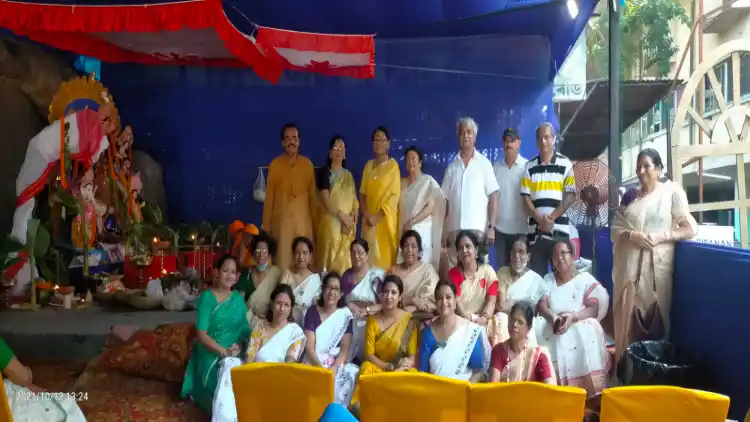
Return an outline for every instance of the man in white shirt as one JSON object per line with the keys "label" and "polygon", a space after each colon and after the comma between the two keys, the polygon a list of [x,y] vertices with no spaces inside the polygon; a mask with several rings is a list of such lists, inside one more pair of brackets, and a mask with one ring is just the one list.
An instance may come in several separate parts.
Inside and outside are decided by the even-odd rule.
{"label": "man in white shirt", "polygon": [[517,132],[509,127],[503,134],[504,159],[494,164],[494,172],[499,188],[498,202],[503,211],[497,214],[496,226],[495,249],[496,263],[499,268],[509,265],[510,259],[509,254],[515,241],[528,235],[528,217],[525,212],[523,202],[520,194],[521,190],[521,181],[527,160],[520,155],[521,140]]}
{"label": "man in white shirt", "polygon": [[471,230],[477,234],[481,242],[488,244],[494,243],[495,235],[495,222],[497,218],[498,186],[491,163],[488,158],[475,149],[476,137],[479,128],[473,118],[465,117],[459,121],[457,129],[460,149],[459,153],[446,169],[442,183],[442,188],[444,195],[447,199],[445,222],[443,232],[443,244],[447,251],[449,268],[457,265],[455,240],[457,233],[461,230]]}

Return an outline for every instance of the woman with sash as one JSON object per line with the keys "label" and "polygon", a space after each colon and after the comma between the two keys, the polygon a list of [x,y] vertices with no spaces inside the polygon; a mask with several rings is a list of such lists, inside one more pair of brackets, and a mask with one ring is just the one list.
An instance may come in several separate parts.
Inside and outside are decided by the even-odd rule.
{"label": "woman with sash", "polygon": [[345,405],[349,404],[359,371],[358,367],[348,361],[349,354],[352,338],[352,325],[353,315],[346,305],[345,299],[342,294],[340,276],[334,272],[329,272],[324,278],[322,284],[322,291],[316,304],[309,309],[305,318],[304,328],[306,337],[306,349],[304,361],[311,365],[331,369],[334,374],[334,402]]}
{"label": "woman with sash", "polygon": [[438,316],[434,322],[422,329],[422,333],[419,354],[419,371],[445,377],[475,383],[481,379],[489,367],[491,349],[484,328],[462,317],[457,314],[457,288],[454,283],[442,279],[437,285],[435,291],[435,298]]}
{"label": "woman with sash", "polygon": [[[280,283],[273,291],[270,296],[270,306],[264,319],[260,320],[258,325],[252,332],[244,359],[244,363],[264,362],[281,363],[297,363],[304,349],[305,341],[305,335],[301,327],[293,321],[292,312],[294,305],[294,297],[291,287]],[[227,357],[221,361],[219,372],[219,381],[213,404],[212,422],[237,422],[236,406],[231,379],[231,369],[243,364],[243,360],[236,357]]]}
{"label": "woman with sash", "polygon": [[553,272],[545,276],[542,296],[537,307],[539,314],[536,334],[539,345],[549,350],[553,364],[557,372],[560,385],[568,385],[583,388],[590,397],[601,392],[605,386],[605,378],[609,368],[609,355],[606,348],[605,335],[600,322],[607,313],[609,302],[609,294],[589,273],[577,271],[572,258],[572,247],[568,238],[557,240],[553,247],[551,260]]}
{"label": "woman with sash", "polygon": [[261,232],[253,238],[250,245],[254,258],[254,265],[244,274],[240,278],[235,289],[245,296],[248,310],[247,319],[251,322],[251,327],[255,327],[262,318],[267,314],[269,307],[269,298],[271,293],[279,283],[281,271],[278,267],[270,265],[270,258],[275,252],[275,242],[266,232]]}
{"label": "woman with sash", "polygon": [[[443,222],[445,211],[445,198],[440,186],[432,176],[423,173],[424,155],[417,147],[411,146],[405,152],[405,165],[408,176],[401,181],[401,193],[399,205],[399,229],[402,235],[410,230],[416,231],[422,239],[422,251],[421,261],[430,264],[435,268],[439,268]],[[404,258],[399,255],[399,262]],[[432,297],[432,289],[428,294]]]}
{"label": "woman with sash", "polygon": [[372,136],[375,159],[368,161],[364,168],[360,189],[360,208],[363,220],[362,229],[362,237],[367,240],[370,245],[370,262],[382,268],[388,268],[396,262],[398,235],[398,208],[400,193],[400,170],[397,162],[388,155],[390,140],[387,129],[383,127],[377,127]]}
{"label": "woman with sash", "polygon": [[670,182],[661,182],[659,178],[665,166],[656,150],[649,148],[638,153],[636,171],[640,184],[639,188],[631,193],[629,198],[623,197],[623,205],[617,214],[610,233],[614,246],[613,280],[614,284],[614,335],[616,343],[616,363],[630,343],[640,340],[656,340],[667,336],[669,331],[669,318],[671,306],[675,246],[676,242],[694,237],[697,232],[697,224],[690,212],[685,191],[677,184]]}
{"label": "woman with sash", "polygon": [[182,387],[181,397],[191,399],[207,412],[211,411],[218,380],[218,373],[221,359],[239,355],[241,341],[249,335],[250,331],[246,317],[247,311],[244,300],[240,294],[231,290],[237,281],[237,268],[235,259],[230,255],[225,255],[215,263],[214,280],[210,288],[202,293],[197,302],[196,338],[187,367]]}
{"label": "woman with sash", "polygon": [[544,349],[538,346],[530,344],[529,334],[533,332],[534,306],[527,302],[517,302],[509,309],[509,319],[508,330],[510,334],[509,339],[493,347],[491,358],[491,369],[490,382],[512,382],[523,381],[540,382],[552,385],[557,384],[551,360]]}
{"label": "woman with sash", "polygon": [[305,237],[296,237],[292,243],[292,249],[294,261],[291,268],[285,270],[281,277],[280,283],[289,285],[293,290],[295,298],[295,306],[293,310],[293,318],[298,325],[303,325],[305,314],[314,303],[321,291],[321,282],[320,275],[312,272],[310,269],[312,254],[314,250],[312,241]]}
{"label": "woman with sash", "polygon": [[[451,269],[448,274],[449,278],[456,287],[456,300],[459,313],[470,321],[483,327],[487,326],[494,312],[498,294],[498,286],[496,274],[490,265],[484,263],[484,254],[478,253],[479,241],[477,236],[473,231],[463,230],[456,235],[456,245],[458,262],[457,266]],[[495,333],[488,333],[491,339],[495,337]]]}
{"label": "woman with sash", "polygon": [[316,241],[317,247],[316,267],[324,271],[334,271],[340,274],[351,266],[351,261],[349,247],[355,237],[359,205],[355,182],[352,175],[346,168],[346,154],[344,138],[340,136],[334,136],[329,146],[329,157],[326,166],[318,170],[316,182],[320,200],[323,208],[318,225]]}
{"label": "woman with sash", "polygon": [[[365,361],[360,368],[360,375],[366,375],[392,371],[415,371],[416,362],[418,329],[416,321],[412,320],[412,314],[402,309],[400,304],[404,290],[403,282],[397,275],[387,275],[383,282],[381,296],[382,307],[380,311],[367,319],[365,342]],[[355,390],[352,401],[353,406],[358,403],[358,390]]]}
{"label": "woman with sash", "polygon": [[[542,277],[528,267],[530,256],[527,236],[521,236],[512,243],[509,253],[509,266],[500,268],[497,273],[498,283],[498,299],[496,303],[495,313],[488,326],[488,332],[496,333],[496,338],[490,339],[493,345],[501,342],[510,337],[506,327],[510,326],[507,322],[512,306],[519,302],[537,303],[541,297],[541,290],[544,284]],[[535,330],[529,330],[528,337],[528,343],[533,346],[537,345]]]}
{"label": "woman with sash", "polygon": [[400,243],[400,251],[403,258],[402,262],[393,266],[389,273],[400,277],[404,284],[404,290],[402,298],[402,303],[406,311],[413,313],[418,312],[424,316],[432,317],[435,311],[434,294],[434,289],[439,278],[431,263],[422,261],[419,256],[423,254],[422,239],[419,233],[415,230],[408,230],[403,233]]}
{"label": "woman with sash", "polygon": [[385,274],[384,270],[376,267],[371,267],[369,263],[369,243],[363,239],[355,239],[350,246],[350,252],[353,266],[342,275],[341,281],[343,294],[346,296],[349,308],[355,317],[353,329],[353,341],[350,350],[350,357],[362,360],[364,357],[363,353],[365,328],[367,317],[380,311],[381,306],[378,302],[378,293],[381,287],[382,280]]}

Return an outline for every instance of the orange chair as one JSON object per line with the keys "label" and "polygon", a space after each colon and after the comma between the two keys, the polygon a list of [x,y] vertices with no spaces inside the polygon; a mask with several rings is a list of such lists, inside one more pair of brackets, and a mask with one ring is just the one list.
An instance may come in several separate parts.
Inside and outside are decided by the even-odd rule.
{"label": "orange chair", "polygon": [[553,386],[536,382],[514,382],[506,383],[475,384],[471,386],[468,422],[581,422],[584,416],[586,395],[585,389],[563,386]]}
{"label": "orange chair", "polygon": [[239,422],[276,422],[282,420],[301,422],[317,422],[329,404],[334,401],[333,387],[334,383],[333,373],[329,370],[308,365],[287,363],[252,363],[231,369],[232,382]]}
{"label": "orange chair", "polygon": [[389,372],[385,373],[361,376],[359,380],[360,392],[360,422],[412,422],[419,421],[442,422],[467,422],[470,383],[439,377],[430,374],[417,372]]}
{"label": "orange chair", "polygon": [[695,421],[708,422],[725,422],[728,414],[730,399],[720,394],[669,386],[628,386],[607,389],[603,391],[601,409],[601,422],[633,422]]}
{"label": "orange chair", "polygon": [[6,392],[4,386],[4,381],[0,373],[0,395],[2,398],[2,405],[0,405],[0,422],[13,422],[13,417],[10,408]]}

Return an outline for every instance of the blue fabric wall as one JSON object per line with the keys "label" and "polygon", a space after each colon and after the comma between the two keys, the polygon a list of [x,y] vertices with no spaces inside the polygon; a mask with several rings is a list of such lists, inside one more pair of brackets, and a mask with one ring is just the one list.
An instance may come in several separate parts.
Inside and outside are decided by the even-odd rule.
{"label": "blue fabric wall", "polygon": [[377,49],[378,64],[374,80],[329,78],[307,73],[288,73],[276,87],[263,82],[251,70],[172,67],[144,67],[132,65],[104,65],[101,77],[114,96],[124,124],[133,125],[135,135],[135,147],[146,151],[164,166],[168,213],[173,222],[211,221],[222,224],[237,219],[260,223],[262,205],[252,201],[252,187],[260,166],[265,166],[281,152],[280,129],[286,122],[296,122],[300,128],[302,153],[310,157],[317,166],[325,163],[330,137],[338,132],[347,139],[347,159],[350,170],[359,179],[365,162],[372,157],[371,133],[378,124],[388,126],[393,140],[390,153],[400,161],[406,146],[417,145],[426,152],[425,171],[441,181],[445,166],[457,152],[456,123],[461,116],[473,116],[479,125],[478,147],[494,160],[500,156],[501,132],[509,126],[517,127],[525,140],[521,151],[528,156],[535,155],[534,129],[545,120],[554,121],[551,84],[546,74],[551,59],[548,42],[540,37],[500,36],[456,40],[435,45],[428,41],[378,44]]}

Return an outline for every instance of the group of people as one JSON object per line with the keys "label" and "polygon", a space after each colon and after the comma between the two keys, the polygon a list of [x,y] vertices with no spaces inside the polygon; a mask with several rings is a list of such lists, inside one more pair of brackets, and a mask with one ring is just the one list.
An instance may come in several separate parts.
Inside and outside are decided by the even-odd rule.
{"label": "group of people", "polygon": [[[198,298],[197,340],[185,377],[182,394],[212,413],[215,421],[237,420],[230,371],[236,366],[254,362],[300,362],[333,370],[336,402],[349,406],[358,404],[357,380],[360,376],[387,371],[420,371],[473,382],[533,381],[582,387],[592,396],[603,390],[611,363],[601,322],[609,311],[609,294],[591,274],[576,270],[566,214],[576,191],[571,161],[554,150],[555,130],[545,122],[536,131],[539,155],[527,161],[519,156],[520,138],[512,128],[503,133],[505,159],[494,165],[474,148],[477,126],[471,119],[462,119],[458,126],[460,152],[447,169],[441,186],[422,171],[423,155],[417,148],[407,148],[405,158],[408,177],[402,181],[397,162],[388,156],[389,136],[386,128],[377,128],[372,136],[376,158],[366,164],[358,197],[353,178],[345,168],[345,145],[342,137],[331,139],[329,160],[313,180],[312,164],[299,154],[298,128],[288,124],[282,132],[285,154],[274,160],[270,167],[262,230],[238,228],[234,252],[217,261],[215,283]],[[624,201],[611,230],[616,249],[614,315],[618,357],[633,340],[663,336],[668,328],[673,243],[696,234],[683,189],[659,179],[663,166],[656,150],[643,150],[637,159],[640,185],[631,201]],[[485,247],[494,245],[499,268],[496,272],[486,261]],[[361,237],[356,237],[356,225],[362,221]],[[317,232],[313,242],[312,221],[316,221]]]}

